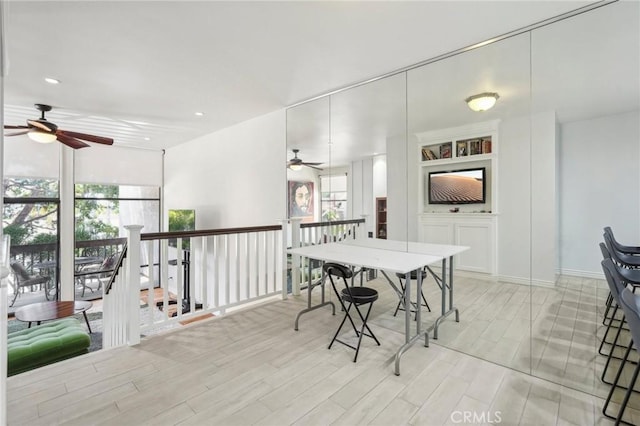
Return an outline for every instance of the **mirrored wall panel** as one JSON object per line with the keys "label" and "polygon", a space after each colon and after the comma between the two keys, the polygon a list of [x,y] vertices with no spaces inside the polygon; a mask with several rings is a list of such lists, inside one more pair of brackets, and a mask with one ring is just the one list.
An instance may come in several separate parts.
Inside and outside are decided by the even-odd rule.
{"label": "mirrored wall panel", "polygon": [[[600,345],[608,322],[604,317],[609,290],[600,264],[603,258],[599,243],[603,241],[603,227],[610,226],[618,239],[630,245],[640,245],[640,89],[640,34],[639,30],[640,4],[636,2],[617,2],[536,30],[532,32],[532,194],[531,264],[532,271],[532,371],[534,375],[606,398],[610,386],[601,380],[611,344]],[[605,381],[612,382],[620,361],[614,358],[606,370]],[[613,342],[618,321],[607,335],[607,342]],[[625,383],[635,367],[630,365],[622,377]],[[628,332],[623,332],[619,344],[628,344]],[[636,407],[640,406],[640,399],[635,394],[630,403]],[[614,356],[622,357],[624,348],[617,347]]]}
{"label": "mirrored wall panel", "polygon": [[[460,321],[456,323],[452,314],[439,327],[437,343],[490,361],[526,372],[530,372],[530,167],[530,69],[529,34],[523,34],[408,71],[408,141],[410,180],[409,217],[410,236],[413,241],[469,247],[454,257],[453,305],[459,309]],[[449,308],[449,301],[442,305],[440,284],[430,271],[423,290],[432,310],[425,318],[425,327]]]}
{"label": "mirrored wall panel", "polygon": [[406,210],[407,201],[406,146],[406,74],[402,73],[331,95],[331,152],[332,174],[339,175],[347,174],[351,192],[350,213],[352,218],[367,217],[367,233],[376,238],[407,241]]}
{"label": "mirrored wall panel", "polygon": [[320,173],[331,168],[330,145],[330,105],[328,96],[319,99],[296,106],[287,110],[287,157],[286,161],[287,173],[287,209],[289,218],[300,218],[303,223],[319,222],[322,216],[321,203]]}
{"label": "mirrored wall panel", "polygon": [[[407,252],[414,243],[469,247],[454,256],[452,271],[436,261],[425,269],[423,295],[411,295],[422,303],[422,327],[429,330],[432,344],[437,344],[604,398],[610,387],[600,380],[611,346],[616,348],[604,380],[612,381],[625,347],[611,345],[615,332],[606,333],[608,287],[601,268],[603,231],[608,225],[624,244],[640,246],[640,3],[616,2],[556,22],[289,109],[287,115],[288,181],[313,182],[313,209],[302,219],[311,222],[366,218],[366,233],[372,238],[401,241]],[[400,342],[407,324],[395,291],[381,272],[368,271],[365,282],[381,294],[369,321]],[[453,288],[443,297],[441,277],[448,276],[444,287],[451,289],[450,275],[442,273],[453,272]],[[391,272],[388,277],[398,289],[404,284]],[[301,159],[313,166],[290,167]],[[632,396],[631,405],[640,408],[640,398]],[[624,332],[619,345],[627,345],[629,337]],[[626,371],[622,380],[628,380],[632,371]],[[443,311],[453,313],[442,320]]]}

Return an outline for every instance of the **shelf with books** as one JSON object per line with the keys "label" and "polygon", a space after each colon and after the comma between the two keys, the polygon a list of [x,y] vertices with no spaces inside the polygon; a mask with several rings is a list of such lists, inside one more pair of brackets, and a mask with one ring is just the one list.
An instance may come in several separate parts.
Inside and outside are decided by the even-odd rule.
{"label": "shelf with books", "polygon": [[[499,120],[480,123],[475,123],[459,127],[439,129],[426,132],[416,133],[417,145],[416,155],[418,170],[418,213],[431,212],[448,212],[452,204],[459,208],[459,212],[466,213],[473,211],[497,211],[497,175]],[[438,197],[431,200],[430,176],[457,173],[465,177],[482,169],[482,197],[469,198],[468,194],[461,195],[450,203],[444,202]],[[452,190],[447,187],[447,193]],[[478,199],[482,201],[469,201]]]}

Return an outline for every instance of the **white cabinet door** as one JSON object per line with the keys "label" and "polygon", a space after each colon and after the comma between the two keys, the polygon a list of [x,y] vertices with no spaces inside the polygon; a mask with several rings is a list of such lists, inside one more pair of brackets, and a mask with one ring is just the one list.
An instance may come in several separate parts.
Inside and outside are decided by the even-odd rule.
{"label": "white cabinet door", "polygon": [[455,245],[469,246],[470,250],[464,252],[457,256],[457,268],[465,270],[488,273],[492,272],[491,264],[493,264],[492,247],[493,247],[492,228],[491,223],[475,223],[471,222],[467,223],[464,222],[455,224]]}
{"label": "white cabinet door", "polygon": [[455,265],[457,269],[491,274],[495,274],[496,238],[495,240],[496,219],[495,215],[463,214],[431,214],[420,217],[420,241],[438,244],[450,244],[467,246],[471,249],[455,257]]}
{"label": "white cabinet door", "polygon": [[454,222],[434,221],[425,221],[422,223],[421,230],[420,241],[436,244],[454,244]]}

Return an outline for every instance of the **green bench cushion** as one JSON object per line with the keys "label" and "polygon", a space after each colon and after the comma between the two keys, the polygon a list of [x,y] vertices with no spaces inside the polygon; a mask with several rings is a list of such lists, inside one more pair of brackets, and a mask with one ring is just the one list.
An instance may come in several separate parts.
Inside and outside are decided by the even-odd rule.
{"label": "green bench cushion", "polygon": [[9,376],[88,352],[90,344],[90,338],[80,321],[74,318],[66,318],[53,322],[48,322],[38,326],[10,333],[7,340],[8,345],[8,372]]}

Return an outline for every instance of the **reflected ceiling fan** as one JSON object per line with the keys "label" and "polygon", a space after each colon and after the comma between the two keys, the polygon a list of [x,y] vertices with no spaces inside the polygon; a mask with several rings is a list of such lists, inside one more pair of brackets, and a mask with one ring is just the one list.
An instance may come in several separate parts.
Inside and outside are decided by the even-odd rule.
{"label": "reflected ceiling fan", "polygon": [[5,136],[14,136],[27,134],[31,140],[41,143],[50,143],[57,140],[62,143],[74,149],[89,147],[90,145],[83,141],[86,141],[108,145],[113,145],[113,139],[99,136],[57,129],[59,127],[45,118],[45,113],[51,110],[52,106],[41,104],[35,104],[35,108],[42,113],[40,119],[29,119],[26,126],[19,126],[5,125],[3,129],[14,130],[17,132],[5,133]]}
{"label": "reflected ceiling fan", "polygon": [[323,170],[323,169],[315,166],[321,165],[323,163],[311,162],[305,162],[297,156],[300,149],[292,149],[295,157],[288,161],[287,166],[290,170],[296,171],[301,170],[302,166],[306,166],[318,170]]}

